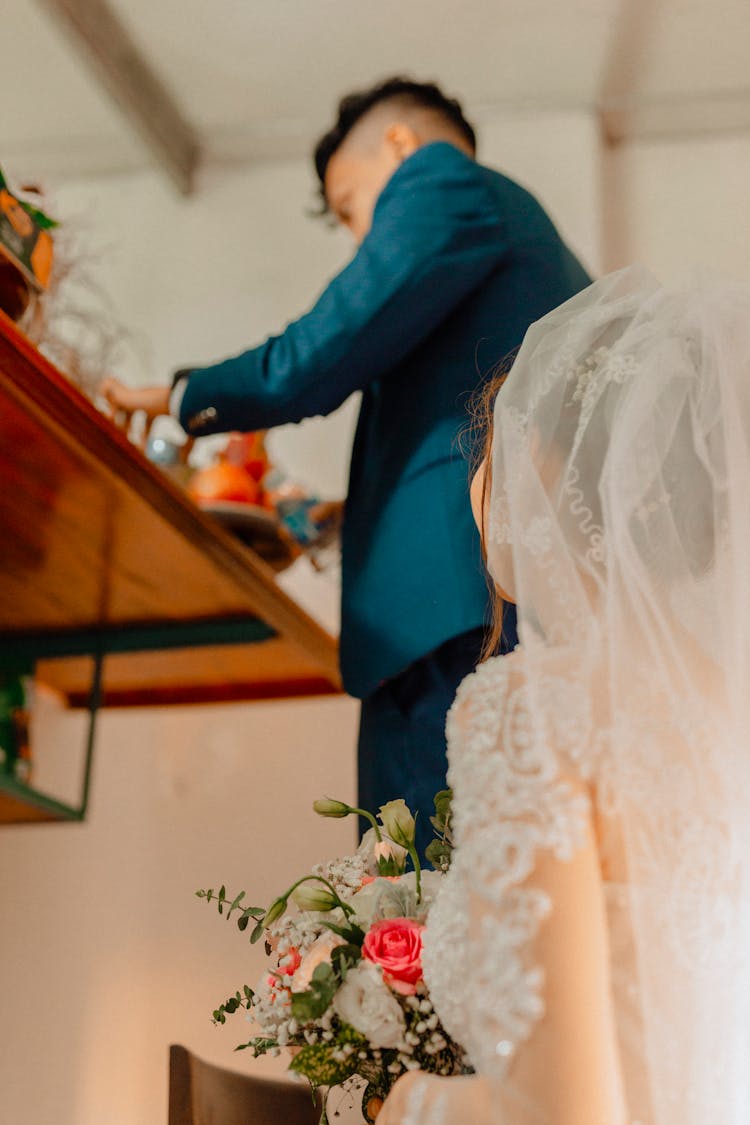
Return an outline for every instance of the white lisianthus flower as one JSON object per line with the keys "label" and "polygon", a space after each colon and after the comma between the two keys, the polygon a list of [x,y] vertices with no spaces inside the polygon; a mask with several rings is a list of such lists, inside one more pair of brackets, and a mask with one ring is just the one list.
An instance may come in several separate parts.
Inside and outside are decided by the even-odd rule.
{"label": "white lisianthus flower", "polygon": [[353,810],[347,804],[336,799],[326,797],[317,800],[313,802],[313,809],[318,815],[336,818],[342,818],[348,816]]}
{"label": "white lisianthus flower", "polygon": [[290,895],[298,908],[303,911],[324,912],[332,911],[337,905],[337,899],[323,883],[313,880],[301,883]]}
{"label": "white lisianthus flower", "polygon": [[348,972],[333,1001],[334,1008],[339,1017],[358,1031],[376,1048],[408,1050],[404,1037],[406,1029],[404,1013],[399,1003],[384,981],[381,968],[372,962],[363,960]]}
{"label": "white lisianthus flower", "polygon": [[396,843],[407,849],[413,846],[415,838],[415,820],[402,797],[389,802],[379,809],[379,818],[387,835]]}

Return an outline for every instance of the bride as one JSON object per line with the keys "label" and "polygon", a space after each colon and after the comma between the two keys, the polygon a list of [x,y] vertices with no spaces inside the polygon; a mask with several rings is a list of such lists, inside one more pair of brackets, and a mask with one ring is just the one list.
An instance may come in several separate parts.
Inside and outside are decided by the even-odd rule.
{"label": "bride", "polygon": [[602,279],[531,327],[497,400],[485,459],[472,485],[472,499],[497,597],[517,602],[521,645],[512,655],[487,659],[461,686],[448,721],[457,850],[425,935],[424,971],[442,1021],[468,1051],[477,1074],[448,1080],[411,1072],[396,1084],[377,1125],[747,1125],[750,1120],[750,286],[712,281],[666,290],[645,271],[633,267]]}

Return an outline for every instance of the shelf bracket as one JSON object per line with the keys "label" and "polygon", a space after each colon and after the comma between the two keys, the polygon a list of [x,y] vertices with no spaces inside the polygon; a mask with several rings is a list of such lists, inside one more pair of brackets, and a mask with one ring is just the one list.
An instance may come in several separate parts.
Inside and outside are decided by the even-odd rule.
{"label": "shelf bracket", "polygon": [[[36,822],[81,822],[86,818],[91,787],[97,719],[101,704],[104,651],[100,646],[92,655],[94,663],[87,709],[88,715],[80,802],[76,806],[60,801],[19,780],[10,774],[0,773],[0,822],[11,823]],[[24,808],[29,814],[24,816]]]}

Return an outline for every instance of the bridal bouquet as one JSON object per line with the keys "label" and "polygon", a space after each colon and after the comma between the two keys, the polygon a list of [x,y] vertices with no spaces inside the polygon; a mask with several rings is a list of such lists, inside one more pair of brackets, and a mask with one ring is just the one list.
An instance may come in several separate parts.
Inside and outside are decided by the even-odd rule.
{"label": "bridal bouquet", "polygon": [[[220,915],[233,916],[242,932],[252,924],[251,942],[264,938],[271,968],[253,990],[246,985],[213,1013],[214,1022],[224,1024],[227,1016],[243,1008],[250,1011],[261,1033],[235,1049],[250,1049],[254,1057],[291,1048],[290,1068],[327,1093],[335,1086],[361,1090],[364,1120],[373,1123],[393,1083],[407,1070],[419,1069],[446,1076],[467,1071],[463,1051],[447,1034],[434,1010],[422,975],[422,930],[450,858],[450,793],[446,790],[435,797],[436,815],[431,819],[438,835],[427,854],[440,870],[422,871],[414,840],[415,821],[403,800],[393,800],[381,808],[378,817],[328,797],[313,803],[317,814],[337,818],[359,813],[372,822],[356,853],[313,868],[266,908],[244,906],[245,892],[231,898],[224,888],[197,891],[197,896],[217,903]],[[327,1121],[325,1102],[320,1125]]]}

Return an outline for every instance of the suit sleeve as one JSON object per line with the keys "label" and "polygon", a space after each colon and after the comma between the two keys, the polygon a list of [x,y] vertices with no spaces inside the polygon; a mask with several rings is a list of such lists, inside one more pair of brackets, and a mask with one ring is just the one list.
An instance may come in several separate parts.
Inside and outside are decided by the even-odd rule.
{"label": "suit sleeve", "polygon": [[496,267],[508,249],[508,224],[500,217],[480,167],[452,146],[440,143],[420,149],[396,171],[377,202],[371,231],[348,266],[333,279],[310,311],[259,346],[217,364],[191,372],[179,409],[180,422],[188,431],[199,434],[226,430],[266,428],[333,411],[352,393],[386,373],[420,343]]}

